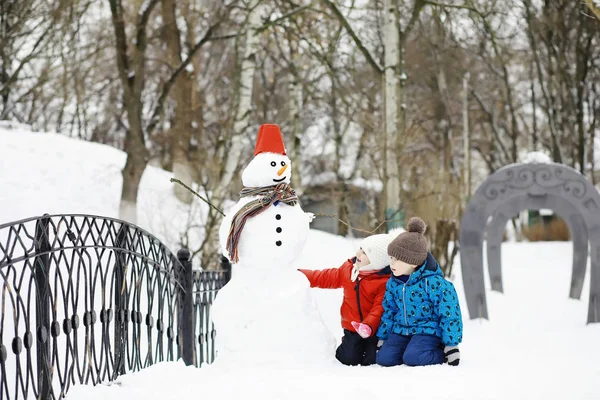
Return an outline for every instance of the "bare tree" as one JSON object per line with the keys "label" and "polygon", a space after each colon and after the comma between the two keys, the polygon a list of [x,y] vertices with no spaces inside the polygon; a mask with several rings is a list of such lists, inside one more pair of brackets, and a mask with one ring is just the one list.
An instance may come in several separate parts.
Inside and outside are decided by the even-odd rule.
{"label": "bare tree", "polygon": [[[21,0],[17,1],[0,1],[0,97],[1,101],[0,120],[14,118],[21,122],[27,122],[28,118],[24,110],[18,110],[19,97],[26,96],[35,90],[36,86],[45,81],[47,75],[45,73],[49,67],[48,63],[38,63],[43,66],[40,70],[35,64],[59,30],[63,16],[63,12],[66,8],[65,2],[50,2],[38,0]],[[27,84],[25,75],[34,76],[38,75],[37,79],[29,77]],[[17,93],[25,87],[24,93]]]}
{"label": "bare tree", "polygon": [[[585,13],[588,9],[584,3],[564,1],[545,3],[538,8],[529,0],[523,0],[523,8],[537,83],[541,95],[536,105],[544,111],[550,136],[550,146],[554,160],[565,163],[579,169],[583,174],[587,173],[586,148],[593,118],[586,111],[586,104],[593,104],[596,94],[592,89],[593,76],[597,73],[597,66],[593,62],[598,51],[598,40],[600,33],[600,25]],[[546,134],[541,139],[544,145]]]}
{"label": "bare tree", "polygon": [[123,172],[123,182],[119,216],[126,220],[135,222],[137,218],[136,213],[137,196],[141,178],[149,159],[149,153],[145,139],[150,136],[158,125],[167,98],[171,89],[179,77],[186,69],[197,52],[208,42],[213,39],[217,30],[228,14],[229,10],[235,2],[231,3],[227,6],[216,10],[214,22],[205,32],[202,38],[192,45],[187,55],[171,73],[167,80],[163,83],[158,97],[150,103],[154,105],[149,117],[144,117],[144,90],[147,78],[146,73],[147,62],[146,53],[148,46],[149,37],[148,33],[151,16],[159,1],[151,0],[142,4],[140,8],[136,10],[134,20],[131,27],[135,40],[130,43],[126,28],[128,24],[126,12],[121,0],[108,0],[111,12],[115,38],[116,60],[123,92],[123,102],[127,117],[127,128],[124,149],[127,154],[127,159]]}
{"label": "bare tree", "polygon": [[[170,118],[170,128],[167,134],[171,140],[170,146],[172,167],[175,178],[179,179],[188,184],[192,183],[192,167],[190,163],[190,145],[193,131],[198,129],[196,118],[197,109],[195,103],[196,75],[195,66],[192,61],[175,81],[171,95],[174,110]],[[170,69],[174,70],[183,63],[182,55],[184,47],[183,40],[185,40],[177,24],[176,5],[175,0],[162,0],[162,13],[164,21],[163,38],[166,47]],[[176,185],[174,189],[176,197],[187,204],[192,202],[192,194],[181,186]],[[192,21],[185,21],[188,23],[187,30],[192,35],[195,30]],[[191,5],[186,1],[185,15],[189,15]]]}

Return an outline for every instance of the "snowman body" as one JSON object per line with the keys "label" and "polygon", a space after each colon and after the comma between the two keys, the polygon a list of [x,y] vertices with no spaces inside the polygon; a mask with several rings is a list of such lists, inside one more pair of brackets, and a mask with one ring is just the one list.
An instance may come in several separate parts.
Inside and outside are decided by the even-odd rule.
{"label": "snowman body", "polygon": [[[212,310],[212,316],[217,334],[216,342],[217,354],[215,363],[231,365],[254,365],[262,363],[287,365],[332,363],[335,349],[335,340],[323,321],[310,291],[310,284],[294,263],[304,247],[309,231],[310,215],[304,212],[299,204],[291,205],[282,202],[272,205],[257,215],[247,219],[239,238],[238,250],[239,261],[232,267],[232,278],[217,294]],[[241,175],[245,187],[264,187],[290,181],[290,160],[283,154],[259,153]],[[234,216],[239,210],[260,196],[244,197],[229,211],[220,228],[220,241],[225,254],[229,254],[226,247],[229,233]]]}
{"label": "snowman body", "polygon": [[[283,203],[279,203],[268,208],[259,215],[247,220],[238,245],[239,260],[245,260],[245,265],[250,265],[257,262],[261,264],[266,262],[276,265],[281,269],[297,269],[292,263],[299,255],[308,237],[310,218],[297,203],[293,206]],[[241,200],[233,207],[227,217],[223,221],[220,228],[220,243],[226,255],[226,242],[231,224],[232,217],[238,210],[251,201],[257,199],[256,195]],[[257,268],[263,268],[260,264]]]}
{"label": "snowman body", "polygon": [[255,272],[241,261],[235,266],[238,270],[229,283],[218,292],[213,308],[213,319],[217,333],[216,342],[217,356],[215,362],[221,365],[254,366],[262,364],[269,365],[323,365],[332,363],[336,342],[322,320],[316,304],[310,293],[309,286],[305,278],[300,272],[292,270],[276,270]]}

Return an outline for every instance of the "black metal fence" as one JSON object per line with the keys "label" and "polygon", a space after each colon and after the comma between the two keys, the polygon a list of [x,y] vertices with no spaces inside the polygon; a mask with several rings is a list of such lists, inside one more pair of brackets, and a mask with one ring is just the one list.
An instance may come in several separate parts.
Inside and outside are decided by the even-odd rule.
{"label": "black metal fence", "polygon": [[181,249],[176,257],[155,237],[138,227],[116,219],[85,215],[45,215],[0,226],[0,399],[53,399],[63,397],[73,384],[93,384],[113,380],[119,375],[145,368],[158,362],[182,359],[186,364],[199,366],[213,361],[215,332],[210,316],[210,306],[218,290],[226,284],[230,276],[230,265],[224,260],[222,264],[225,268],[218,271],[193,271],[189,250]]}

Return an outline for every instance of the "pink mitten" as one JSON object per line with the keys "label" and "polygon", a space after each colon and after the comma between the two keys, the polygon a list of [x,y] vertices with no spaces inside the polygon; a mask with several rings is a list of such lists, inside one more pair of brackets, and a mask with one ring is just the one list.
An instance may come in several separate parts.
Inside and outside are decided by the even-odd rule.
{"label": "pink mitten", "polygon": [[368,325],[363,323],[359,323],[355,321],[352,321],[351,324],[359,335],[363,338],[367,338],[371,336],[372,332],[372,330]]}

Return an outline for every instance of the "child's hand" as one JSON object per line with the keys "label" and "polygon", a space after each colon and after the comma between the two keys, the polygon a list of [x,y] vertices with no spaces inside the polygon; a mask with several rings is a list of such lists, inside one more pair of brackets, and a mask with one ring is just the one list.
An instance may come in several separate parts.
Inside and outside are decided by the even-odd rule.
{"label": "child's hand", "polygon": [[362,323],[359,323],[355,321],[352,321],[351,324],[356,331],[362,338],[366,338],[370,337],[372,333],[372,329],[366,324]]}
{"label": "child's hand", "polygon": [[446,346],[444,349],[444,353],[446,361],[449,365],[454,366],[458,366],[460,361],[460,353],[458,347],[459,346]]}
{"label": "child's hand", "polygon": [[310,212],[306,212],[305,214],[307,214],[309,221],[310,224],[315,218],[315,217],[314,213]]}

